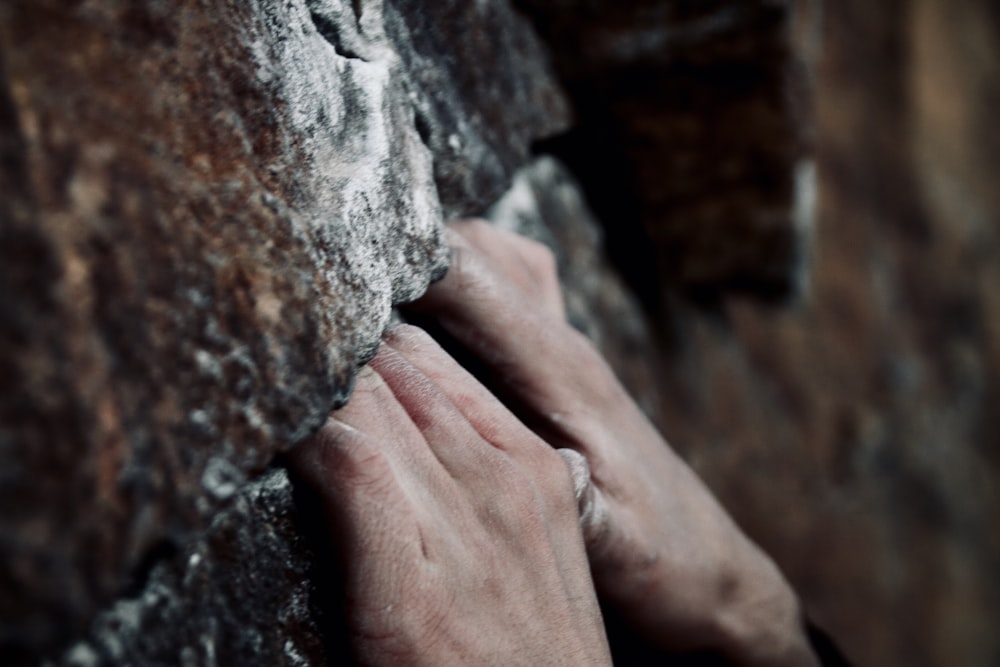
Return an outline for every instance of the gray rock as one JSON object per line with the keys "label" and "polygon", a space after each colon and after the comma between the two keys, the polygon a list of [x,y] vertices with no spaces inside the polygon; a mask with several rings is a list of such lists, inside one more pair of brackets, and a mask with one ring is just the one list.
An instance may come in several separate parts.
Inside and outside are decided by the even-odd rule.
{"label": "gray rock", "polygon": [[93,620],[89,634],[48,664],[66,667],[95,667],[106,665],[146,667],[212,665],[282,665],[297,666],[326,664],[327,656],[319,623],[323,617],[315,606],[311,578],[311,551],[299,532],[288,476],[281,469],[272,471],[245,487],[231,506],[212,519],[207,531],[176,555],[158,560],[140,591],[119,600]]}
{"label": "gray rock", "polygon": [[548,52],[543,49],[532,25],[511,8],[506,0],[471,2],[467,0],[439,0],[431,11],[423,0],[396,0],[392,5],[404,19],[388,23],[389,31],[409,75],[411,93],[417,113],[417,126],[435,156],[435,176],[446,217],[482,213],[509,188],[512,174],[529,160],[533,143],[567,130],[571,112],[550,68]]}

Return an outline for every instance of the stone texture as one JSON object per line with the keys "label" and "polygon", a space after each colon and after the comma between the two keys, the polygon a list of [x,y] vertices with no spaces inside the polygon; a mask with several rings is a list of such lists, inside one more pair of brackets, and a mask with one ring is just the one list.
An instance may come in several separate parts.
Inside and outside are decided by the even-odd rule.
{"label": "stone texture", "polygon": [[540,31],[553,48],[556,66],[572,98],[580,121],[573,134],[555,148],[578,174],[599,217],[613,230],[609,237],[610,251],[635,287],[656,301],[657,274],[672,288],[709,301],[733,290],[773,297],[798,292],[809,243],[815,175],[811,155],[811,137],[809,51],[802,38],[809,36],[807,3],[784,0],[686,2],[679,0],[646,0],[624,3],[607,0],[521,0],[520,4],[538,20]]}
{"label": "stone texture", "polygon": [[[165,549],[183,547],[278,452],[307,436],[348,393],[354,368],[371,352],[393,304],[413,298],[446,266],[440,239],[441,213],[476,212],[498,195],[532,142],[563,127],[565,109],[531,34],[504,3],[338,1],[168,2],[17,0],[0,5],[0,561],[0,663],[53,650],[81,631],[96,610],[135,583]],[[475,40],[452,62],[445,35],[488,33],[492,40]],[[498,115],[494,110],[510,99],[525,102]]]}
{"label": "stone texture", "polygon": [[528,161],[532,144],[567,130],[570,119],[569,107],[550,69],[548,52],[542,47],[531,24],[512,9],[506,0],[475,1],[449,0],[434,3],[431,8],[425,0],[398,0],[387,7],[394,8],[405,18],[388,23],[387,30],[409,75],[411,95],[417,115],[417,128],[435,156],[434,172],[446,218],[482,213],[510,187],[511,175]]}
{"label": "stone texture", "polygon": [[180,551],[157,560],[140,590],[121,599],[94,619],[87,637],[73,644],[59,659],[46,664],[67,667],[96,667],[103,665],[146,667],[188,665],[286,665],[299,667],[327,664],[327,650],[320,627],[324,617],[315,604],[312,551],[302,532],[293,502],[292,488],[285,471],[275,469],[245,486],[228,508],[213,518],[206,532]]}
{"label": "stone texture", "polygon": [[1000,510],[998,441],[1000,386],[1000,193],[996,186],[1000,155],[995,110],[1000,90],[1000,20],[994,3],[978,0],[955,3],[915,0],[874,3],[855,0],[825,4],[824,54],[818,72],[818,146],[821,212],[817,224],[811,289],[800,305],[782,311],[732,299],[710,316],[676,304],[671,315],[676,340],[664,369],[667,434],[690,458],[742,524],[776,556],[806,600],[809,611],[860,665],[1000,665]]}

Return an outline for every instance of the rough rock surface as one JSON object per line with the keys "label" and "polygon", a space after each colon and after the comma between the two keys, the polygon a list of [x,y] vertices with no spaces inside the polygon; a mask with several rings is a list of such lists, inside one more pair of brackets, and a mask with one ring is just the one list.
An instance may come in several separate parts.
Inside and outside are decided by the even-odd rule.
{"label": "rough rock surface", "polygon": [[[293,664],[338,662],[329,631],[338,626],[306,580],[319,581],[285,477],[269,468],[276,454],[305,436],[349,390],[352,371],[371,349],[393,303],[416,296],[445,263],[438,235],[442,215],[483,213],[504,190],[533,145],[566,128],[567,112],[532,30],[501,1],[181,0],[7,0],[0,10],[0,663],[109,664]],[[661,361],[632,299],[607,271],[579,191],[557,162],[544,158],[522,171],[490,215],[555,247],[573,322],[597,341],[630,387],[748,531],[778,559],[814,616],[861,665],[1000,664],[1000,501],[996,439],[1000,399],[1000,201],[995,184],[1000,151],[994,119],[1000,73],[1000,15],[988,0],[850,0],[826,4],[825,55],[818,68],[818,149],[822,209],[815,232],[808,232],[811,135],[804,114],[815,1],[520,0],[546,35],[580,121],[573,132],[541,146],[567,158],[618,251],[637,252],[639,231],[657,239],[652,252],[628,256],[632,267],[659,265],[671,282],[714,305],[708,312],[670,298],[660,327]],[[773,295],[797,286],[809,234],[816,236],[807,290],[794,308],[776,310],[726,296],[735,289]],[[654,271],[633,273],[639,287],[658,283]]]}
{"label": "rough rock surface", "polygon": [[446,218],[481,213],[509,188],[512,174],[529,160],[531,145],[566,130],[570,119],[568,104],[550,72],[549,55],[538,40],[532,24],[511,9],[507,0],[478,1],[446,0],[429,4],[424,0],[396,0],[386,6],[399,12],[403,19],[387,22],[387,32],[409,75],[410,92],[417,115],[417,128],[435,156],[435,177]]}
{"label": "rough rock surface", "polygon": [[773,296],[798,292],[809,245],[815,176],[811,152],[810,83],[808,37],[811,16],[806,3],[787,0],[685,2],[680,0],[642,0],[624,3],[613,0],[520,0],[519,4],[537,19],[540,32],[552,47],[556,66],[574,103],[580,125],[555,148],[579,175],[599,217],[613,230],[609,237],[611,252],[636,289],[655,293],[658,273],[670,285],[707,300],[735,290]]}
{"label": "rough rock surface", "polygon": [[58,660],[48,664],[64,667],[132,666],[139,667],[169,667],[181,665],[286,665],[298,667],[327,664],[327,651],[319,625],[324,617],[316,607],[312,581],[312,554],[296,516],[291,485],[285,472],[277,468],[245,486],[227,509],[212,518],[206,532],[180,551],[157,560],[141,589],[119,600],[93,620],[88,637],[73,644]]}
{"label": "rough rock surface", "polygon": [[[143,576],[156,554],[184,544],[280,451],[308,435],[349,389],[353,370],[373,347],[394,303],[412,299],[446,266],[439,236],[442,212],[477,212],[498,195],[533,141],[559,130],[566,114],[532,35],[503,3],[262,0],[251,2],[17,0],[0,4],[0,562],[0,662],[23,658],[70,640],[96,610]],[[445,49],[444,35],[480,35],[459,51]],[[492,111],[511,99],[525,102],[498,115]]]}
{"label": "rough rock surface", "polygon": [[[317,517],[309,498],[296,498],[284,469],[274,469],[243,486],[225,509],[211,519],[205,531],[179,548],[163,547],[137,588],[96,616],[85,636],[47,664],[63,667],[205,665],[221,664],[272,665],[336,664],[350,657],[335,625],[340,622],[337,591],[323,584],[325,571],[333,567],[322,539],[309,539]],[[636,353],[654,347],[641,310],[601,254],[601,232],[583,202],[582,193],[565,168],[551,158],[539,159],[517,173],[512,187],[490,211],[489,217],[497,224],[546,242],[557,254],[570,319],[600,347],[635,394],[645,399],[645,407],[655,411],[657,383],[647,356]]]}

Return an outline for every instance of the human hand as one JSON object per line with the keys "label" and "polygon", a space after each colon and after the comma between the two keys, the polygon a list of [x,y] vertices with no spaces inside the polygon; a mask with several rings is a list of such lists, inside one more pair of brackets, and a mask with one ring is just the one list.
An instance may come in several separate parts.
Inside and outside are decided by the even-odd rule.
{"label": "human hand", "polygon": [[609,665],[610,656],[580,532],[572,477],[563,459],[512,415],[421,330],[406,326],[389,330],[375,359],[360,373],[349,404],[333,414],[319,435],[293,452],[293,468],[322,496],[344,562],[349,632],[359,661],[366,665]]}
{"label": "human hand", "polygon": [[498,392],[508,398],[521,417],[554,447],[569,448],[584,456],[575,460],[582,526],[597,591],[641,632],[662,648],[675,651],[712,650],[741,665],[817,665],[805,636],[795,595],[771,560],[744,536],[697,477],[669,447],[628,396],[593,345],[564,321],[552,254],[538,244],[480,221],[462,221],[452,226],[453,257],[450,272],[416,305],[490,368]]}

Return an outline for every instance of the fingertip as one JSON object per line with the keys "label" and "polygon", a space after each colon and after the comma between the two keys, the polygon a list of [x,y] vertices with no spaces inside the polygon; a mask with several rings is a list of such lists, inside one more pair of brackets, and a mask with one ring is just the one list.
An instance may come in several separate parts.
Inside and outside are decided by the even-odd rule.
{"label": "fingertip", "polygon": [[[380,355],[384,346],[380,343],[373,356],[365,363],[356,370],[353,380],[353,384],[351,393],[345,406],[350,404],[351,401],[358,392],[370,391],[381,383],[381,379],[373,367],[372,361]],[[343,409],[339,408],[335,413]]]}
{"label": "fingertip", "polygon": [[407,335],[402,332],[396,331],[399,327],[393,327],[383,332],[383,341],[376,356],[370,363],[371,367],[380,380],[388,385],[392,383],[392,377],[399,372],[401,364],[401,355],[392,344],[392,340]]}
{"label": "fingertip", "polygon": [[373,367],[374,359],[383,354],[382,349],[382,344],[374,358],[358,370],[355,376],[352,389],[346,403],[331,414],[331,418],[335,417],[342,421],[346,421],[364,423],[365,415],[372,412],[372,401],[376,399],[384,382]]}
{"label": "fingertip", "polygon": [[[427,393],[434,387],[433,382],[398,349],[387,341],[383,344],[379,354],[372,362],[394,400],[407,413],[407,419],[420,426],[419,420],[415,420],[416,408],[427,399]],[[410,345],[417,335],[414,328],[397,331],[391,334],[396,340],[397,346],[403,339],[410,338]]]}
{"label": "fingertip", "polygon": [[490,229],[494,227],[489,221],[482,217],[470,216],[468,217],[458,218],[448,221],[446,228],[451,233],[456,234],[462,237],[467,234],[484,229]]}
{"label": "fingertip", "polygon": [[442,313],[461,306],[464,293],[470,282],[470,275],[474,269],[471,265],[475,262],[473,249],[469,246],[449,242],[449,265],[447,270],[441,278],[429,285],[427,290],[420,298],[405,306],[418,312],[437,313]]}
{"label": "fingertip", "polygon": [[478,240],[483,232],[483,227],[490,228],[491,224],[480,218],[463,218],[451,221],[445,226],[445,239],[448,244],[453,265],[457,253],[473,251],[477,250]]}
{"label": "fingertip", "polygon": [[392,350],[416,371],[437,382],[441,376],[453,378],[458,374],[462,380],[475,381],[431,335],[421,328],[411,325],[400,325],[387,331],[383,336],[384,345]]}
{"label": "fingertip", "polygon": [[468,244],[455,244],[450,247],[450,267],[443,279],[432,285],[442,292],[442,288],[460,289],[467,289],[475,279],[485,274],[480,251]]}
{"label": "fingertip", "polygon": [[[360,392],[369,392],[375,389],[381,381],[381,379],[371,365],[371,359],[369,362],[359,368],[355,375],[352,391],[347,403],[337,411],[342,410],[349,406],[352,398]],[[381,344],[376,352],[376,358],[381,351],[382,346]]]}
{"label": "fingertip", "polygon": [[300,447],[301,453],[295,463],[297,471],[313,484],[324,496],[332,496],[341,485],[371,486],[377,480],[386,480],[392,477],[392,470],[377,440],[332,415],[312,440]]}
{"label": "fingertip", "polygon": [[297,445],[288,452],[288,459],[290,467],[299,475],[318,487],[322,487],[326,476],[325,472],[328,467],[326,457],[329,449],[336,446],[337,439],[342,432],[344,424],[340,422],[331,414],[325,423],[312,437]]}

